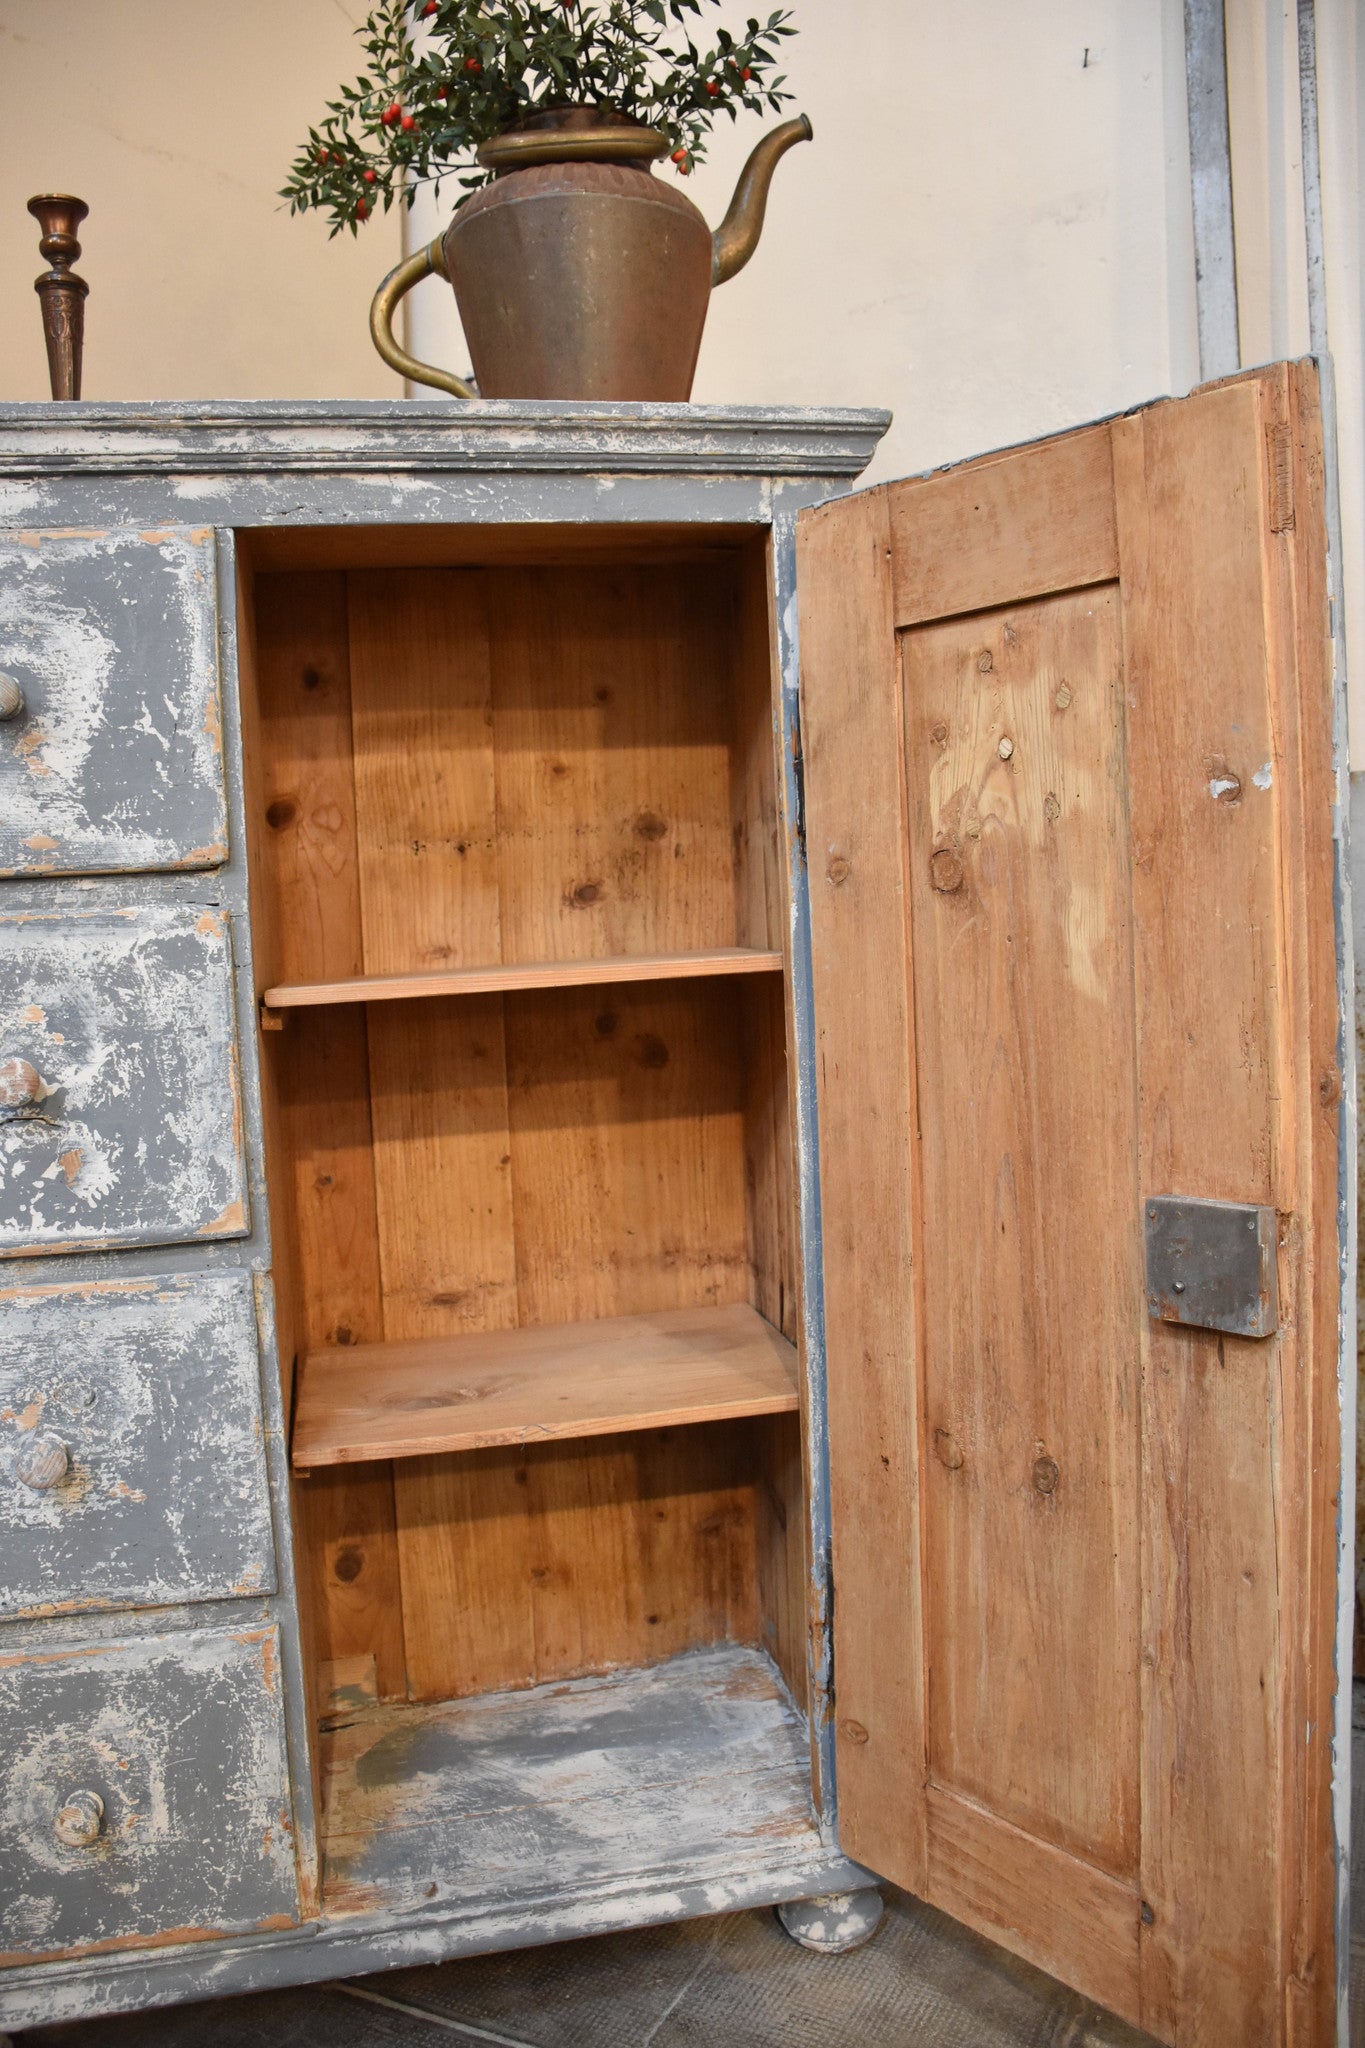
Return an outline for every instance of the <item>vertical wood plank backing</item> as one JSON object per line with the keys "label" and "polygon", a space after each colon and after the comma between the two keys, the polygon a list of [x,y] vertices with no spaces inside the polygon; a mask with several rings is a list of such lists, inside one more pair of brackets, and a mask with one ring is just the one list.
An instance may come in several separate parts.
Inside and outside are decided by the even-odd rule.
{"label": "vertical wood plank backing", "polygon": [[898,625],[908,625],[1112,579],[1118,574],[1109,432],[1103,424],[1036,445],[983,458],[944,474],[897,484],[888,493],[894,564],[895,617]]}
{"label": "vertical wood plank backing", "polygon": [[743,1147],[744,1089],[735,990],[721,981],[521,993],[507,998],[508,1075],[515,1193],[517,1280],[522,1323],[541,1323],[746,1300],[748,1283]]}
{"label": "vertical wood plank backing", "polygon": [[424,1531],[423,1569],[406,1575],[414,1697],[454,1697],[659,1660],[698,1643],[758,1640],[752,1424],[628,1435],[606,1445],[556,1444],[415,1462],[405,1497],[411,1532]]}
{"label": "vertical wood plank backing", "polygon": [[744,1084],[744,1150],[750,1301],[762,1315],[792,1341],[798,1341],[798,1285],[792,1121],[786,1046],[786,1024],[782,987],[773,981],[737,992],[740,1034],[738,1049]]}
{"label": "vertical wood plank backing", "polygon": [[1128,869],[1118,599],[1112,584],[921,627],[902,636],[923,1214],[926,1644],[932,1691],[928,1754],[934,1782],[1114,1874],[1132,1876],[1137,1868],[1138,1456],[1137,1308],[1140,1302]]}
{"label": "vertical wood plank backing", "polygon": [[730,825],[729,580],[710,567],[684,566],[505,570],[490,580],[490,622],[497,781],[497,858],[506,960],[554,960],[720,947],[737,943]]}
{"label": "vertical wood plank backing", "polygon": [[392,1340],[512,1327],[519,1322],[502,997],[496,995],[367,1006],[376,1197],[385,1338]]}
{"label": "vertical wood plank backing", "polygon": [[922,1895],[926,1876],[923,1788],[925,1770],[919,1510],[919,1441],[912,1137],[918,1123],[914,1095],[899,664],[895,639],[888,493],[881,490],[807,514],[798,525],[802,717],[811,882],[831,1472],[840,1837],[846,1850],[881,1874]]}
{"label": "vertical wood plank backing", "polygon": [[[319,800],[277,807],[270,852],[294,835],[326,870],[320,917],[276,861],[276,891],[299,927],[300,976],[733,943],[746,919],[756,944],[782,928],[773,777],[772,673],[762,565],[756,553],[739,582],[732,564],[351,574],[327,580],[330,625],[296,615],[297,578],[278,578],[281,626],[311,646],[307,728]],[[296,1018],[273,1042],[293,1100],[299,1192],[311,1215],[310,1342],[433,1334],[761,1296],[775,1322],[793,1325],[796,1292],[782,1010],[776,991],[715,983],[424,1003]],[[427,1698],[661,1658],[700,1641],[760,1639],[759,1599],[795,1683],[805,1667],[796,1463],[786,1434],[750,1426],[404,1464],[311,1482],[314,1554],[331,1590],[330,1657],[364,1652],[390,1617],[403,1654],[379,1660],[379,1681]],[[369,1562],[374,1529],[384,1520],[397,1566],[375,1611]],[[317,654],[341,618],[340,661]],[[370,1208],[357,1204],[363,1161]]]}
{"label": "vertical wood plank backing", "polygon": [[[1204,394],[1188,407],[1158,407],[1114,426],[1114,448],[1128,674],[1141,1172],[1143,1189],[1283,1205],[1292,1198],[1292,1165],[1278,1143],[1282,934],[1277,896],[1274,767],[1265,642],[1263,434],[1255,382]],[[1182,2039],[1279,2039],[1276,1784],[1279,1770],[1276,1378],[1294,1363],[1290,1332],[1260,1343],[1145,1322],[1145,1634],[1142,1891],[1154,1917],[1143,1936],[1143,2012],[1147,2026]],[[1215,793],[1232,776],[1241,787],[1235,802]]]}
{"label": "vertical wood plank backing", "polygon": [[[256,579],[256,619],[260,696],[258,820],[265,855],[256,878],[257,894],[269,897],[273,948],[269,972],[309,979],[357,973],[362,963],[351,741],[350,675],[345,580],[340,574],[321,573]],[[364,1015],[330,1010],[262,1042],[278,1099],[278,1126],[291,1186],[275,1190],[291,1213],[297,1263],[294,1293],[298,1330],[307,1344],[371,1341],[382,1337]],[[405,1682],[391,1470],[385,1466],[299,1487],[302,1546],[317,1620],[316,1645],[320,1661],[373,1652],[381,1695],[402,1694]]]}
{"label": "vertical wood plank backing", "polygon": [[768,550],[751,549],[736,567],[731,684],[734,733],[731,758],[731,822],[737,943],[758,948],[781,948],[785,926],[775,764],[776,724],[774,634],[771,616],[772,582]]}
{"label": "vertical wood plank backing", "polygon": [[795,1416],[760,1418],[753,1425],[759,1460],[756,1497],[757,1603],[758,1639],[774,1660],[796,1702],[808,1713],[810,1690],[808,1643],[807,1590],[809,1583],[809,1544],[806,1537],[805,1474],[801,1443],[801,1420]]}
{"label": "vertical wood plank backing", "polygon": [[366,973],[407,972],[493,963],[501,959],[489,656],[484,577],[476,571],[355,571],[348,577],[359,873]]}

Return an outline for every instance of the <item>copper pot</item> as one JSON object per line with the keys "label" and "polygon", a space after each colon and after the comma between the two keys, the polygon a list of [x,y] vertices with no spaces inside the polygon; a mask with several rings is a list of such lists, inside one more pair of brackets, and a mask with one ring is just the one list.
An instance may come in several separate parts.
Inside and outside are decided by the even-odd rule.
{"label": "copper pot", "polygon": [[391,316],[404,293],[433,270],[453,283],[480,397],[532,399],[683,400],[689,398],[712,286],[737,273],[758,245],[773,168],[787,149],[813,132],[805,116],[784,123],[761,140],[745,165],[725,220],[713,236],[699,210],[677,188],[654,178],[652,164],[668,150],[659,132],[596,106],[546,111],[484,145],[478,159],[495,170],[495,180],[463,201],[445,234],[390,272],[371,306],[371,332],[380,355],[407,378],[467,397],[477,395],[465,380],[411,358],[394,340]]}

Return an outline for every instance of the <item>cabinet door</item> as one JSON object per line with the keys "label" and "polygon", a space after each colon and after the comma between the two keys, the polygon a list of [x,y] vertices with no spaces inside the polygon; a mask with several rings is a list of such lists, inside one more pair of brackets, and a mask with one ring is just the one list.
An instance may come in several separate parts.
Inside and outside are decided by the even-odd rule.
{"label": "cabinet door", "polygon": [[[1171,2043],[1314,2042],[1334,2038],[1332,1755],[1338,1482],[1339,1167],[1344,1139],[1334,889],[1332,705],[1320,421],[1314,368],[1283,365],[1038,445],[831,503],[798,523],[802,720],[812,916],[833,1510],[834,1657],[842,1849]],[[1234,1334],[1228,1303],[1203,1300],[1196,1254],[1210,1211],[1149,1293],[1146,1236],[1170,1195],[1252,1206],[1241,1223],[1278,1266],[1278,1312],[1263,1290],[1247,1310],[1279,1325],[1263,1337]]]}

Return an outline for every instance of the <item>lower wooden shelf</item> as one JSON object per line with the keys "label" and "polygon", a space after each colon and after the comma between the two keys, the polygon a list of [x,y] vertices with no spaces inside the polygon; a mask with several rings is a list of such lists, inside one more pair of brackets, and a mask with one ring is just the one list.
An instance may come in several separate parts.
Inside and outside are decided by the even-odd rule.
{"label": "lower wooden shelf", "polygon": [[598,1930],[850,1888],[862,1875],[822,1840],[812,1814],[808,1727],[772,1662],[757,1648],[721,1644],[683,1654],[657,1666],[442,1702],[377,1701],[357,1684],[338,1689],[324,1718],[321,1745],[325,1920],[392,1912],[408,1916],[413,1935],[435,1917],[477,1920],[486,1930],[471,1946],[504,1947]]}
{"label": "lower wooden shelf", "polygon": [[295,1469],[417,1456],[792,1411],[798,1407],[796,1351],[753,1307],[738,1304],[469,1335],[317,1350],[303,1359],[291,1452]]}

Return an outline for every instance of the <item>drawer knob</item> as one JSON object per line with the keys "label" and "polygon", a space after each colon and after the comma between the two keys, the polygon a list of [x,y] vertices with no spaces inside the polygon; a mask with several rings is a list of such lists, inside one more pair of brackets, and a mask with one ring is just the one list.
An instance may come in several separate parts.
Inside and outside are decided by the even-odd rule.
{"label": "drawer knob", "polygon": [[74,1848],[88,1848],[96,1842],[102,1830],[105,1809],[103,1800],[98,1793],[88,1789],[80,1789],[71,1793],[67,1801],[59,1810],[54,1820],[54,1833],[60,1842]]}
{"label": "drawer knob", "polygon": [[41,1076],[31,1063],[22,1057],[12,1056],[0,1060],[0,1109],[21,1112],[38,1106],[43,1099],[45,1091]]}
{"label": "drawer knob", "polygon": [[23,713],[26,707],[26,702],[22,688],[13,678],[0,672],[0,720],[9,720],[17,718]]}
{"label": "drawer knob", "polygon": [[31,1432],[21,1442],[14,1459],[16,1475],[24,1485],[41,1493],[55,1486],[66,1476],[70,1462],[68,1447],[58,1438],[49,1432]]}

